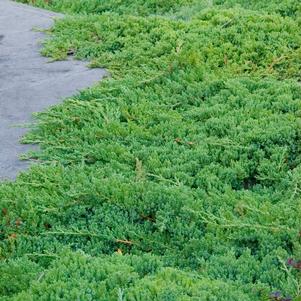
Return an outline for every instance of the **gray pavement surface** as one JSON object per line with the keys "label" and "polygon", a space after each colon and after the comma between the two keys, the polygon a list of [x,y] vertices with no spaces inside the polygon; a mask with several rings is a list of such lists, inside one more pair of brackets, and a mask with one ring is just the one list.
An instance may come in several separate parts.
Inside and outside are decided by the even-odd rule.
{"label": "gray pavement surface", "polygon": [[14,179],[18,173],[28,167],[29,162],[19,160],[19,155],[29,150],[30,146],[20,144],[19,141],[27,129],[15,126],[30,122],[33,112],[41,111],[67,97],[75,94],[79,90],[92,85],[106,75],[105,69],[88,69],[85,62],[70,60],[50,63],[48,59],[40,55],[41,41],[46,38],[44,34],[32,29],[37,28],[49,28],[53,23],[54,17],[62,17],[60,15],[7,0],[0,0],[0,181],[6,179]]}

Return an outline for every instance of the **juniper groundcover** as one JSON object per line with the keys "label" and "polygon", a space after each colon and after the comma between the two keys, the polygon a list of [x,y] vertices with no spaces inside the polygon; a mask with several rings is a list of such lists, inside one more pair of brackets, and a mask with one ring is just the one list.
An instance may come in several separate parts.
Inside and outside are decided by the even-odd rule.
{"label": "juniper groundcover", "polygon": [[301,300],[301,88],[300,84],[301,56],[301,3],[297,0],[169,0],[107,0],[22,0],[24,2],[68,14],[65,18],[57,20],[44,44],[43,54],[53,59],[65,59],[71,52],[78,59],[89,60],[91,67],[106,67],[111,76],[95,86],[36,116],[38,124],[24,139],[23,143],[38,143],[42,149],[26,156],[41,162],[19,176],[15,182],[0,183],[0,301],[50,300],[185,301],[200,300],[212,301]]}

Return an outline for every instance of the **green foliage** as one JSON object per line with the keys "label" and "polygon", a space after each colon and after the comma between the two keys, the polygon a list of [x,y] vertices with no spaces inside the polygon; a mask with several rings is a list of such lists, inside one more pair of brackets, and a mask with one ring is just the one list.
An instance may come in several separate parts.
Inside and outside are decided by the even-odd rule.
{"label": "green foliage", "polygon": [[300,1],[296,0],[278,0],[270,1],[254,0],[250,1],[246,0],[216,0],[215,3],[226,7],[241,6],[247,9],[269,12],[267,13],[277,13],[283,16],[295,17],[300,16],[301,10],[301,5]]}
{"label": "green foliage", "polygon": [[45,0],[21,0],[20,2],[33,4],[45,8],[50,8],[54,10],[68,13],[85,14],[101,14],[109,11],[113,11],[119,14],[134,14],[139,15],[160,14],[168,12],[172,12],[183,5],[187,5],[193,3],[193,0],[171,0],[167,1],[163,0],[150,0],[146,1],[142,0],[138,0],[134,1],[128,0],[123,1],[119,0],[98,1],[84,0],[53,0],[49,1]]}
{"label": "green foliage", "polygon": [[77,58],[87,58],[91,60],[93,66],[107,67],[116,74],[128,75],[130,71],[130,79],[136,74],[139,78],[147,76],[152,77],[154,72],[157,76],[162,73],[171,72],[178,68],[194,68],[198,72],[219,74],[221,76],[226,76],[244,73],[262,76],[274,75],[278,78],[287,78],[292,77],[300,79],[301,41],[298,22],[277,15],[273,16],[256,14],[235,9],[224,10],[216,9],[210,9],[205,12],[198,14],[189,22],[177,21],[159,17],[151,17],[147,18],[128,16],[118,16],[114,14],[106,14],[102,16],[75,17],[58,21],[53,31],[55,38],[47,41],[43,54],[59,59],[65,58],[70,50],[76,53]]}
{"label": "green foliage", "polygon": [[272,14],[276,13],[284,16],[295,17],[300,16],[301,10],[301,5],[299,0],[274,0],[270,1],[254,0],[251,1],[247,0],[171,0],[167,1],[161,0],[147,0],[149,1],[139,0],[132,1],[130,0],[108,0],[104,1],[78,0],[18,0],[20,2],[27,3],[54,10],[72,14],[101,14],[107,12],[114,12],[120,14],[140,15],[144,16],[156,14],[166,14],[171,16],[174,14],[181,14],[189,12],[190,17],[201,10],[215,6],[221,8],[242,7],[246,9],[261,11]]}
{"label": "green foliage", "polygon": [[42,149],[27,156],[44,162],[34,166],[12,183],[2,183],[0,187],[0,240],[1,274],[0,291],[4,300],[189,300],[267,300],[270,291],[279,290],[285,295],[300,296],[298,271],[291,272],[285,262],[288,257],[299,258],[301,253],[300,237],[300,164],[301,88],[299,83],[301,66],[298,3],[294,1],[214,1],[210,2],[166,1],[78,1],[55,0],[46,4],[57,10],[88,14],[84,16],[75,15],[56,22],[42,53],[56,59],[64,59],[72,49],[78,59],[90,59],[92,66],[107,66],[112,76],[95,86],[36,116],[40,124],[23,139],[27,143],[39,143]]}
{"label": "green foliage", "polygon": [[[214,300],[210,297],[214,295],[217,300],[228,300],[229,296],[234,301],[247,301],[252,300],[244,291],[248,291],[248,287],[240,288],[230,283],[225,283],[221,281],[205,279],[193,272],[184,272],[176,269],[160,267],[160,261],[155,257],[150,255],[134,256],[124,256],[118,255],[95,257],[89,257],[83,254],[68,252],[61,255],[60,259],[53,261],[50,267],[47,271],[40,274],[38,278],[33,280],[29,289],[26,289],[12,299],[8,298],[6,300],[34,301],[71,300],[121,300],[136,301],[191,300]],[[257,286],[260,295],[261,287]]]}
{"label": "green foliage", "polygon": [[9,296],[20,292],[27,289],[32,279],[37,278],[38,274],[43,270],[37,264],[31,261],[26,258],[20,258],[13,260],[4,260],[0,262],[0,276],[1,274],[0,283],[0,296]]}

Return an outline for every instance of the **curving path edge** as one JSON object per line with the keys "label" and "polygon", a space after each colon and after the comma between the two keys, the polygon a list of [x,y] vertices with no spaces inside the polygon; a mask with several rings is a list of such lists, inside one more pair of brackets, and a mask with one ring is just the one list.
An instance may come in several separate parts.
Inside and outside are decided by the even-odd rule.
{"label": "curving path edge", "polygon": [[33,30],[33,28],[48,28],[53,25],[54,18],[62,15],[31,7],[8,0],[0,0],[0,181],[6,179],[14,179],[18,173],[28,167],[29,162],[19,160],[19,155],[29,150],[31,146],[19,144],[19,140],[26,130],[16,126],[30,121],[33,112],[41,111],[59,102],[64,98],[74,95],[76,91],[90,86],[103,78],[106,74],[105,69],[89,69],[84,62],[69,60],[50,63],[48,59],[40,55],[41,40],[45,38],[45,34]]}

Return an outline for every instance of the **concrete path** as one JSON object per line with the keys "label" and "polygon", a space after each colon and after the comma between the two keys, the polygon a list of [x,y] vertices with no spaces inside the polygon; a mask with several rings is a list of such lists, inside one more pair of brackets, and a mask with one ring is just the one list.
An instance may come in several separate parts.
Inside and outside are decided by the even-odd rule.
{"label": "concrete path", "polygon": [[0,0],[0,181],[4,179],[14,179],[17,173],[27,167],[29,163],[18,159],[19,155],[29,150],[29,146],[22,145],[18,142],[21,136],[25,133],[25,129],[15,127],[15,125],[29,123],[32,113],[43,110],[49,106],[57,103],[66,97],[75,94],[77,90],[90,86],[104,76],[106,72],[101,69],[88,69],[85,63],[73,60],[49,63],[48,59],[40,56],[40,41],[45,39],[45,35],[31,29],[36,28],[49,28],[53,23],[53,18],[61,16],[44,10],[34,8],[7,0]]}

